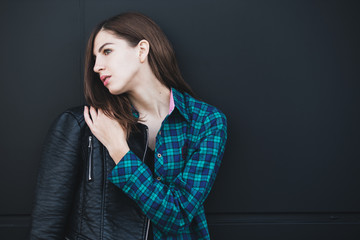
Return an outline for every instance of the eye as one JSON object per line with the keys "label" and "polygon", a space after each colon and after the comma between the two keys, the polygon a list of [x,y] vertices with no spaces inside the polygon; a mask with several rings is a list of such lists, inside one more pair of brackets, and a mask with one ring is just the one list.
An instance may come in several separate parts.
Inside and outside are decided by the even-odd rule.
{"label": "eye", "polygon": [[104,51],[104,55],[107,55],[112,52],[110,49],[104,49],[103,53]]}

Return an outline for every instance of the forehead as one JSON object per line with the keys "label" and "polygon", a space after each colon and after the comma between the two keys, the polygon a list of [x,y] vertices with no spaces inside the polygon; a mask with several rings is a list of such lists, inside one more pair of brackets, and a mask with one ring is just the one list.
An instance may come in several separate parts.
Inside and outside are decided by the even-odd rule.
{"label": "forehead", "polygon": [[116,37],[115,33],[112,32],[107,30],[102,30],[98,32],[94,40],[94,45],[97,41],[98,42],[109,39],[116,39]]}
{"label": "forehead", "polygon": [[121,44],[126,41],[120,38],[114,33],[110,31],[105,30],[101,30],[96,36],[94,40],[93,49],[93,54],[96,54],[101,46],[102,46],[107,43],[117,44]]}

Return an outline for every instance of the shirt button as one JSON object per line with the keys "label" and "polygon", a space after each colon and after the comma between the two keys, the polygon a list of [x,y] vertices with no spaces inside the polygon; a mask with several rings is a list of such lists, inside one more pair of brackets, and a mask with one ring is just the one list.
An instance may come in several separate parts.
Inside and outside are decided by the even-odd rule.
{"label": "shirt button", "polygon": [[159,135],[161,135],[161,131],[159,131]]}
{"label": "shirt button", "polygon": [[162,155],[159,153],[157,155],[160,159]]}
{"label": "shirt button", "polygon": [[159,175],[157,178],[158,181],[161,181],[162,179]]}

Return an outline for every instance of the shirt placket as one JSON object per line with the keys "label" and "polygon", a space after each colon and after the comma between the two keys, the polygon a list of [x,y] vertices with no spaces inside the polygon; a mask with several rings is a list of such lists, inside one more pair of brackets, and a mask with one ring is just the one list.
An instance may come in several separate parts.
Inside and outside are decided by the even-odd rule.
{"label": "shirt placket", "polygon": [[163,121],[159,131],[156,137],[155,148],[155,163],[154,171],[156,179],[159,181],[163,180],[163,176],[165,176],[164,163],[163,155],[165,148],[164,143],[163,134],[165,134],[164,127],[167,123],[167,119],[169,116],[168,114],[165,119]]}

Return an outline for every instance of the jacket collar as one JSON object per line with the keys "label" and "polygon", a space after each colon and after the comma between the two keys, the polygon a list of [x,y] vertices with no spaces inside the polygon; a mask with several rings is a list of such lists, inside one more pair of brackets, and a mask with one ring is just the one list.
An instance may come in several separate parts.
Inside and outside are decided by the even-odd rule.
{"label": "jacket collar", "polygon": [[[172,101],[173,101],[175,106],[175,108],[177,108],[180,114],[189,122],[190,120],[189,114],[186,107],[185,98],[184,93],[182,93],[176,89],[175,88],[171,88],[171,97],[174,98],[169,100]],[[131,108],[133,116],[137,118],[139,117],[139,113],[138,112],[134,107],[135,106],[131,105]],[[172,111],[168,114],[171,115],[173,111]]]}

